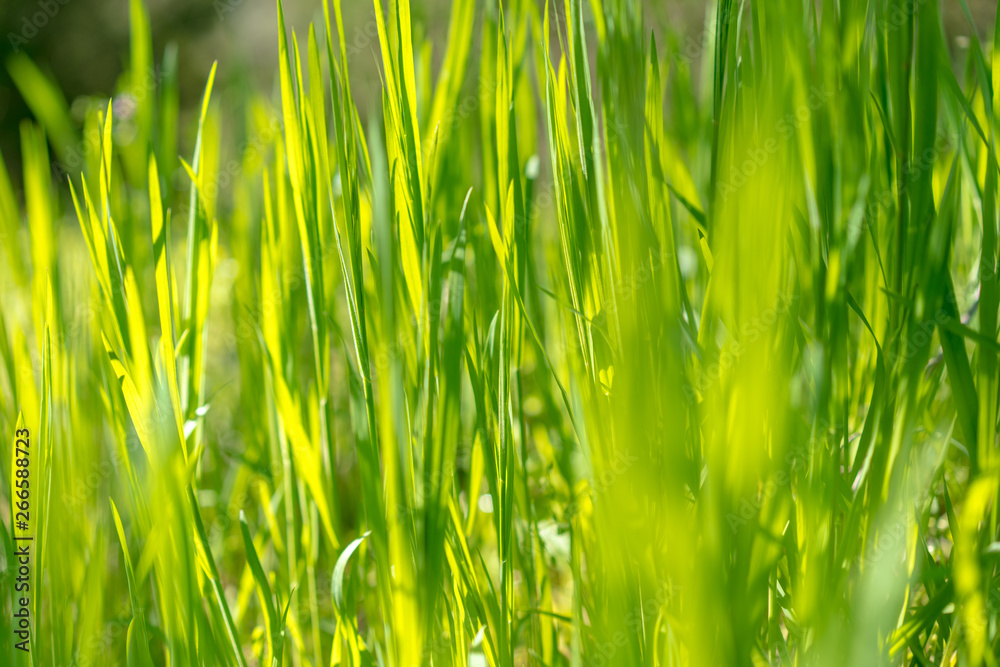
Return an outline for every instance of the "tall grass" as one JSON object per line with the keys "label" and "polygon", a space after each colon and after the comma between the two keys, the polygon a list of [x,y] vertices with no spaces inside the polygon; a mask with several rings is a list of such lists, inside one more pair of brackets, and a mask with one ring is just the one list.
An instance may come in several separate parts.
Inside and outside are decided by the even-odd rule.
{"label": "tall grass", "polygon": [[962,0],[971,38],[963,51],[947,41],[938,0],[713,3],[697,61],[669,28],[653,32],[638,1],[486,4],[453,0],[445,42],[427,42],[407,0],[375,1],[382,97],[363,115],[355,102],[340,0],[322,1],[319,23],[302,35],[289,30],[277,2],[278,69],[274,95],[220,86],[227,63],[211,68],[196,116],[179,128],[178,51],[153,52],[149,18],[140,0],[131,0],[130,63],[111,102],[92,103],[80,125],[53,81],[23,54],[5,64],[38,119],[22,125],[22,178],[13,180],[0,160],[0,230],[5,256],[0,324],[0,424],[3,434],[3,623],[14,610],[13,433],[20,422],[32,428],[33,626],[30,655],[16,649],[9,629],[0,628],[0,663],[15,665],[569,665],[996,665],[1000,646],[997,216],[998,31],[985,35]]}

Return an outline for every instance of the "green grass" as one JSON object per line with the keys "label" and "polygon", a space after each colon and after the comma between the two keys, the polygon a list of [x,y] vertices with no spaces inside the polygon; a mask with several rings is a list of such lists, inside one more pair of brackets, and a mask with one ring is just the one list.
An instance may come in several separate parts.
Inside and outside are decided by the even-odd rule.
{"label": "green grass", "polygon": [[[671,29],[650,30],[639,1],[567,0],[558,7],[512,0],[503,7],[453,0],[446,39],[430,44],[405,0],[375,1],[382,96],[364,115],[355,104],[340,0],[323,1],[318,25],[295,35],[277,5],[279,58],[274,94],[225,86],[227,63],[211,68],[197,115],[180,126],[176,48],[155,55],[142,1],[132,0],[130,61],[112,101],[92,104],[79,124],[46,72],[21,55],[5,63],[38,120],[21,127],[23,175],[13,180],[0,160],[0,236],[4,250],[0,312],[0,409],[3,528],[0,663],[13,665],[414,666],[997,665],[1000,643],[997,224],[998,32],[986,35],[961,0],[971,39],[961,51],[946,40],[938,0],[715,3],[697,62]],[[14,611],[14,431],[31,428],[32,640],[30,656],[15,649],[7,623]]]}

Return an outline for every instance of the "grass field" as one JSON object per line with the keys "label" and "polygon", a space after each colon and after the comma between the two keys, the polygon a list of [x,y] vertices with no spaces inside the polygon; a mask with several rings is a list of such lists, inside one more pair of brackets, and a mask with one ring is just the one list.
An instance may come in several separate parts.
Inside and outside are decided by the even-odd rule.
{"label": "grass field", "polygon": [[381,105],[361,115],[352,95],[353,46],[337,0],[317,0],[318,23],[302,35],[288,29],[277,3],[278,60],[273,90],[217,86],[213,67],[194,117],[179,112],[176,48],[156,53],[142,0],[130,0],[132,46],[114,98],[72,108],[44,70],[20,53],[4,63],[38,120],[21,126],[23,175],[0,168],[0,337],[1,521],[0,664],[46,666],[486,666],[999,665],[1000,637],[998,162],[1000,26],[979,25],[961,0],[972,38],[960,49],[944,36],[939,0],[720,0],[706,7],[707,27],[697,44],[647,26],[640,1],[483,2],[452,0],[447,40],[430,43],[405,0],[375,1],[377,37],[369,47],[381,64]]}

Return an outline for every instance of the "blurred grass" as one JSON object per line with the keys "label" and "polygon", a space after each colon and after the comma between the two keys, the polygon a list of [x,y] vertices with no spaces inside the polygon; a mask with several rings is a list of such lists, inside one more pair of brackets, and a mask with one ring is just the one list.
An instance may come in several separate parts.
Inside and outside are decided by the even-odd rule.
{"label": "blurred grass", "polygon": [[[129,41],[129,17],[127,0],[19,0],[0,4],[0,62],[5,62],[14,51],[23,51],[54,76],[71,103],[80,98],[109,96],[115,89]],[[179,85],[183,113],[196,113],[205,72],[217,58],[223,61],[223,82],[266,89],[271,86],[277,46],[273,39],[274,15],[271,3],[231,0],[150,0],[149,7],[155,51],[160,54],[167,43],[177,43],[185,56],[180,59]],[[373,9],[370,3],[347,3],[344,9],[346,43],[355,46],[360,57],[351,57],[359,108],[365,111],[379,100],[377,45]],[[679,56],[701,58],[710,14],[699,0],[672,0],[644,3],[645,21],[660,35],[668,29],[677,35]],[[20,149],[17,128],[21,120],[32,115],[5,68],[0,68],[0,147],[15,184],[20,181]],[[429,41],[442,43],[448,28],[449,3],[444,0],[431,0],[414,4],[414,18]],[[300,30],[321,15],[317,4],[307,0],[292,0],[286,4],[289,25]],[[957,1],[942,4],[946,34],[965,43],[968,38],[968,25]],[[969,0],[970,10],[979,25],[992,25],[997,5],[989,0]],[[82,112],[83,99],[76,108]]]}
{"label": "blurred grass", "polygon": [[[187,48],[157,41],[156,6],[130,0],[126,65],[107,97],[78,99],[26,54],[4,62],[35,118],[18,124],[20,162],[0,172],[3,300],[0,304],[0,426],[9,434],[21,418],[33,427],[34,635],[29,659],[0,631],[0,654],[12,664],[391,665],[994,665],[998,648],[997,391],[997,23],[986,27],[961,3],[968,46],[949,40],[939,2],[734,3],[701,7],[713,28],[695,48],[653,9],[627,0],[488,6],[452,0],[446,24],[407,0],[373,3],[373,33],[360,49],[339,1],[310,6],[311,25],[279,3],[264,51],[248,29],[239,36],[271,69],[262,81],[223,64],[203,63],[196,96],[187,90]],[[11,618],[12,529],[4,525],[3,619]]]}

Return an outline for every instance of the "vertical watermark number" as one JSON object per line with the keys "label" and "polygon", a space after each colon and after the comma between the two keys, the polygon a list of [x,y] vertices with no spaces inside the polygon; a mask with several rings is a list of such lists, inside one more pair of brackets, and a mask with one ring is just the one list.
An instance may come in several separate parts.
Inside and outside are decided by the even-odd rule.
{"label": "vertical watermark number", "polygon": [[12,598],[13,619],[12,626],[15,638],[15,647],[19,650],[29,653],[30,639],[30,560],[33,537],[30,533],[30,491],[29,487],[30,469],[30,431],[22,427],[23,423],[20,419],[15,432],[14,455],[14,463],[12,475],[12,500],[14,549],[16,572],[14,591]]}

